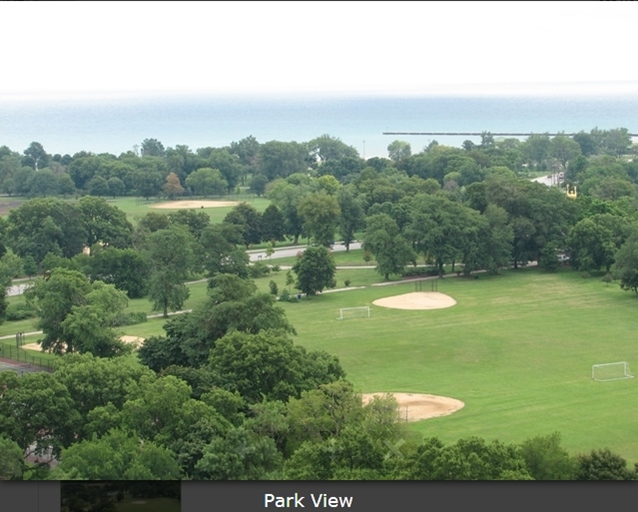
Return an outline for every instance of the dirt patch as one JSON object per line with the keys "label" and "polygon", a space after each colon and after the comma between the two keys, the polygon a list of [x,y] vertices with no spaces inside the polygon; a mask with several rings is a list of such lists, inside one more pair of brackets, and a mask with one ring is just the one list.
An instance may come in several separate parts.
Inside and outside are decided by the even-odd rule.
{"label": "dirt patch", "polygon": [[464,402],[453,398],[426,394],[400,393],[370,393],[362,395],[363,403],[366,404],[371,401],[374,396],[384,397],[389,394],[393,396],[399,405],[399,412],[400,418],[409,421],[418,421],[431,418],[449,415],[459,410],[465,406]]}
{"label": "dirt patch", "polygon": [[140,346],[145,339],[146,338],[136,336],[124,335],[120,336],[120,340],[128,344],[134,344],[136,348]]}
{"label": "dirt patch", "polygon": [[185,209],[208,208],[223,207],[236,206],[238,203],[234,201],[224,201],[202,200],[185,200],[183,201],[174,201],[152,205],[149,207],[160,209]]}
{"label": "dirt patch", "polygon": [[40,344],[36,343],[29,343],[31,344],[22,345],[20,348],[28,350],[41,351],[42,348]]}
{"label": "dirt patch", "polygon": [[379,306],[389,308],[409,310],[422,310],[446,308],[456,305],[456,301],[451,297],[445,294],[437,292],[414,292],[405,294],[382,298],[374,301],[373,304]]}

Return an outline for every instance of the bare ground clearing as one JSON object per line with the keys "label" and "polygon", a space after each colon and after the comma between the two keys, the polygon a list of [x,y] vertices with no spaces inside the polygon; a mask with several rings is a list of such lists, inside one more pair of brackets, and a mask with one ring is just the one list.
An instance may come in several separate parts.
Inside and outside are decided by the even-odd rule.
{"label": "bare ground clearing", "polygon": [[362,395],[363,403],[366,404],[371,401],[374,396],[382,397],[388,395],[392,395],[399,405],[399,414],[401,418],[410,421],[418,421],[431,418],[445,416],[453,413],[464,407],[464,402],[453,398],[428,394],[402,393],[369,393]]}
{"label": "bare ground clearing", "polygon": [[410,293],[383,298],[373,301],[373,304],[378,306],[395,309],[416,310],[438,309],[450,307],[456,305],[456,301],[451,297],[445,294],[438,292],[412,292]]}

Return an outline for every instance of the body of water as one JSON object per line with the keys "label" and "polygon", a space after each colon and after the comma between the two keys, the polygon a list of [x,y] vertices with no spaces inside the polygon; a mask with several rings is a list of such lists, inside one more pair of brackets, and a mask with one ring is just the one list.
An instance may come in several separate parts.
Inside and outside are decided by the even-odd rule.
{"label": "body of water", "polygon": [[362,157],[387,156],[387,147],[395,138],[411,143],[413,153],[420,151],[435,138],[439,143],[459,147],[466,138],[478,143],[481,137],[387,136],[382,132],[519,132],[542,133],[590,131],[594,126],[601,129],[626,128],[632,133],[638,133],[638,94],[634,96],[556,97],[324,97],[262,98],[217,98],[213,97],[149,99],[90,102],[0,104],[0,144],[21,152],[33,141],[41,142],[48,153],[72,154],[82,150],[98,153],[107,152],[117,155],[132,149],[146,138],[158,138],[167,148],[185,144],[194,150],[203,147],[222,147],[251,135],[261,143],[273,140],[305,142],[324,134],[329,134],[356,148]]}

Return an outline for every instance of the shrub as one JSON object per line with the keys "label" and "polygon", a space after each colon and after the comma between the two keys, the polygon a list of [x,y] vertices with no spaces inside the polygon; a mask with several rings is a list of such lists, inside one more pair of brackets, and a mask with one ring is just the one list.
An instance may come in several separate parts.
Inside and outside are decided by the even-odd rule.
{"label": "shrub", "polygon": [[146,313],[142,312],[127,312],[121,314],[117,316],[113,322],[113,327],[118,327],[122,326],[133,325],[143,323],[147,321],[147,317]]}
{"label": "shrub", "polygon": [[292,294],[286,289],[283,289],[279,297],[279,301],[288,302],[298,302],[298,299],[296,295]]}
{"label": "shrub", "polygon": [[350,279],[346,279],[344,282],[345,287],[349,287],[351,283],[351,280]]}
{"label": "shrub", "polygon": [[253,278],[253,279],[257,278],[262,277],[270,273],[271,271],[270,267],[266,264],[262,262],[256,262],[249,266],[248,269],[249,277]]}
{"label": "shrub", "polygon": [[36,317],[37,313],[36,309],[24,303],[19,303],[15,304],[9,304],[6,311],[6,321],[15,321],[27,319]]}
{"label": "shrub", "polygon": [[274,280],[270,280],[269,285],[270,293],[273,295],[277,296],[278,294],[278,288],[277,284]]}
{"label": "shrub", "polygon": [[289,301],[290,297],[291,297],[290,293],[287,289],[283,289],[280,295],[279,296],[279,300],[282,301]]}

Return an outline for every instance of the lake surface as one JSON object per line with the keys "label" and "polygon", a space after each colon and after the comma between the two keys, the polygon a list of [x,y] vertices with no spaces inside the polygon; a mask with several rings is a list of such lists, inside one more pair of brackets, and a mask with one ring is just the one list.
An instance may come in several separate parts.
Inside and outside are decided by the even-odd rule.
{"label": "lake surface", "polygon": [[590,131],[594,126],[601,129],[626,128],[632,133],[638,133],[638,93],[634,95],[577,97],[536,96],[486,97],[326,97],[314,96],[286,98],[174,97],[170,98],[91,102],[0,104],[0,144],[21,152],[33,141],[39,141],[49,153],[71,154],[83,150],[97,153],[106,152],[118,155],[133,148],[147,138],[157,138],[167,147],[183,144],[194,150],[203,147],[222,147],[252,134],[261,144],[271,140],[305,142],[324,134],[329,134],[356,148],[362,157],[387,156],[387,147],[395,138],[411,143],[413,152],[420,152],[433,138],[443,145],[460,146],[466,138],[478,143],[481,137],[387,136],[385,131],[452,132],[519,132],[542,133]]}

